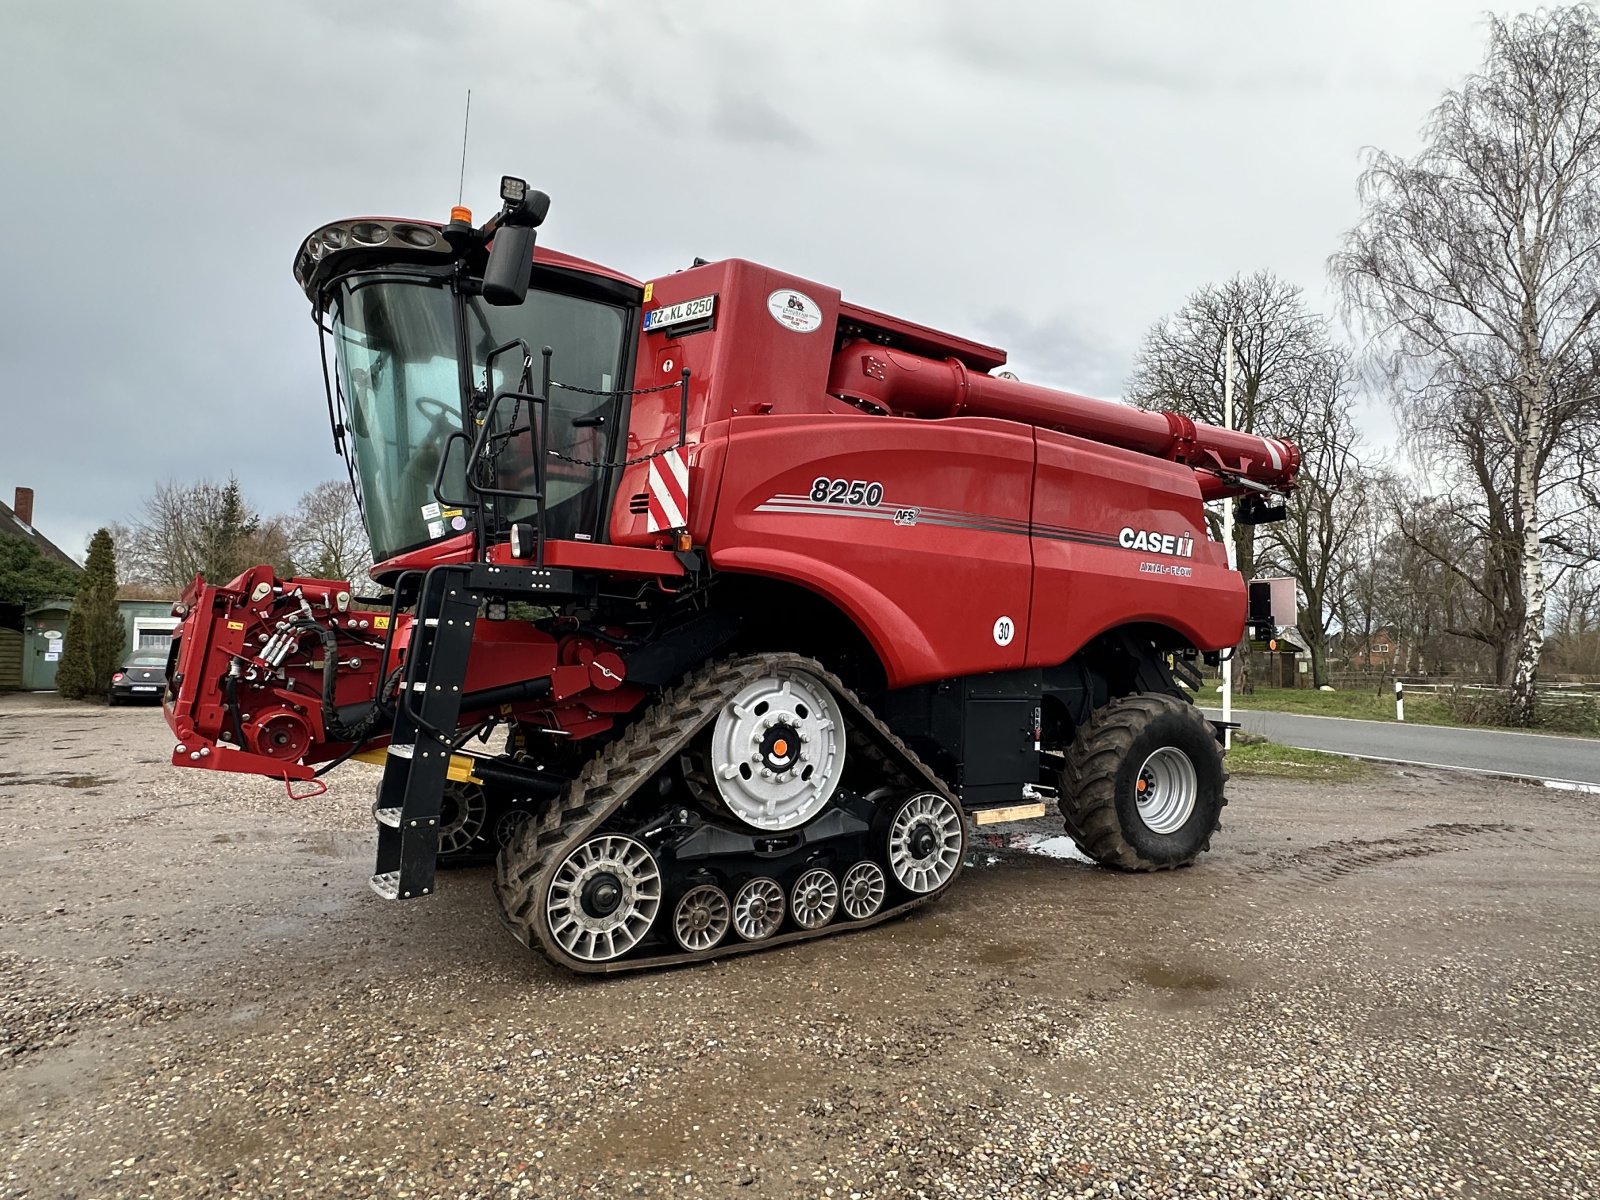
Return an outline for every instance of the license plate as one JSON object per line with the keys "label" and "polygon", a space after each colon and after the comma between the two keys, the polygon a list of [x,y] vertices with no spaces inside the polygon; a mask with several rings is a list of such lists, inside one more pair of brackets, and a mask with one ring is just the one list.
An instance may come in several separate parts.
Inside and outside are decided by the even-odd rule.
{"label": "license plate", "polygon": [[643,326],[645,332],[653,332],[661,329],[694,321],[710,319],[714,312],[716,296],[710,295],[659,308],[646,315]]}
{"label": "license plate", "polygon": [[140,685],[136,685],[131,689],[136,692],[156,692],[160,690],[158,686],[152,685],[148,686]]}

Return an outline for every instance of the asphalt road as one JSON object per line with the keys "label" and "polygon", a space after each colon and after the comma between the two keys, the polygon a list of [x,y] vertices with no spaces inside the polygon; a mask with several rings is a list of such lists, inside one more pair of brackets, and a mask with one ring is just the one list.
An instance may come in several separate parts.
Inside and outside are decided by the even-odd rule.
{"label": "asphalt road", "polygon": [[[1261,734],[1281,744],[1336,753],[1499,774],[1507,774],[1600,786],[1600,740],[1480,729],[1469,729],[1234,709],[1234,718],[1246,731]],[[1220,710],[1209,709],[1210,714],[1220,717]]]}

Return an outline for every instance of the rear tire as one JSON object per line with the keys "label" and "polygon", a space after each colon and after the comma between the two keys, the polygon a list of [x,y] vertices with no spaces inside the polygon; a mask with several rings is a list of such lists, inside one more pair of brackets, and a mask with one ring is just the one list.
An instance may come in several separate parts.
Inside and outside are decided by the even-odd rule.
{"label": "rear tire", "polygon": [[1187,701],[1156,693],[1141,693],[1114,700],[1094,712],[1066,753],[1060,803],[1066,829],[1082,850],[1102,866],[1131,871],[1152,871],[1189,865],[1209,847],[1211,836],[1219,829],[1226,777],[1219,743],[1204,716]]}

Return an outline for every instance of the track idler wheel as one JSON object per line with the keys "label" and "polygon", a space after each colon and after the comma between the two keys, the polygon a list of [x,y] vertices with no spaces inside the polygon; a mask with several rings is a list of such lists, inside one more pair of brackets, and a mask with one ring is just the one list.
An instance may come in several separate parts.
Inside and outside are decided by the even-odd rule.
{"label": "track idler wheel", "polygon": [[630,837],[604,834],[589,838],[567,855],[557,868],[549,888],[546,911],[550,933],[567,953],[584,962],[603,963],[619,957],[633,949],[648,934],[662,903],[662,877],[655,859],[647,847]]}
{"label": "track idler wheel", "polygon": [[925,792],[911,797],[900,806],[891,822],[888,843],[888,861],[896,880],[911,893],[924,894],[938,889],[949,881],[960,866],[965,844],[965,832],[961,814],[946,796],[934,792]]}
{"label": "track idler wheel", "polygon": [[477,784],[451,781],[446,784],[441,799],[438,854],[441,862],[448,863],[475,856],[487,849],[483,840],[487,824],[488,802],[483,788]]}

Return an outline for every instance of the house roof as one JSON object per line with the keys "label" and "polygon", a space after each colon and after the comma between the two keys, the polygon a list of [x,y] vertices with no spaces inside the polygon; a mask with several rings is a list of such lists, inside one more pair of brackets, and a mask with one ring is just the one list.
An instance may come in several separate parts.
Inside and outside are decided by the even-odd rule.
{"label": "house roof", "polygon": [[83,569],[81,565],[32,526],[24,523],[10,506],[0,502],[0,536],[11,537],[30,542],[47,558],[68,566],[81,573]]}

